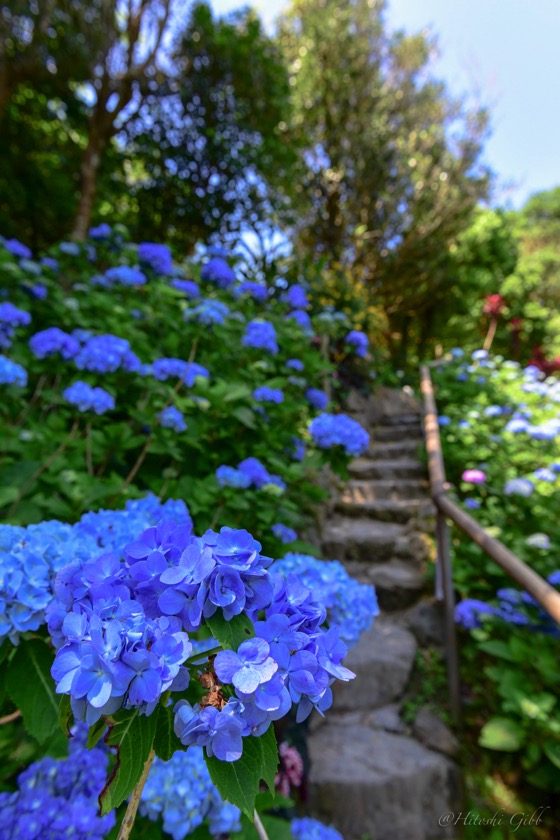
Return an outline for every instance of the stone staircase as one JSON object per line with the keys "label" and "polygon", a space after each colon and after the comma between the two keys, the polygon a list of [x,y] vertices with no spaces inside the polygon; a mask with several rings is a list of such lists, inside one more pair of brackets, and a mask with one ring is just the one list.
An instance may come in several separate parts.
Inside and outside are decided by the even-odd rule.
{"label": "stone staircase", "polygon": [[350,479],[332,502],[322,527],[323,555],[340,559],[353,576],[376,587],[381,614],[349,655],[346,663],[357,675],[357,680],[336,685],[333,708],[325,719],[312,718],[308,743],[310,762],[310,804],[313,815],[334,824],[347,840],[423,840],[454,836],[452,828],[439,825],[438,819],[451,811],[460,812],[461,774],[454,760],[458,746],[455,738],[432,708],[419,708],[412,726],[405,725],[400,713],[418,649],[443,646],[441,611],[425,586],[425,567],[433,553],[434,514],[423,464],[418,457],[422,441],[419,407],[415,400],[401,392],[384,389],[368,400],[354,397],[351,414],[370,430],[371,443],[367,453],[350,464]]}

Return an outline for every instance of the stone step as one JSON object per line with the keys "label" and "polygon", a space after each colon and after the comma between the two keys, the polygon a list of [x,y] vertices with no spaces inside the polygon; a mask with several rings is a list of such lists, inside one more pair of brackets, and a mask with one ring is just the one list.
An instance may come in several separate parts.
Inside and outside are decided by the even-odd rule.
{"label": "stone step", "polygon": [[408,458],[412,458],[418,456],[421,451],[421,441],[417,439],[405,440],[399,441],[391,441],[371,443],[364,455],[373,460],[385,459]]}
{"label": "stone step", "polygon": [[384,563],[372,565],[357,562],[345,563],[346,570],[360,582],[371,584],[375,587],[378,601],[380,608],[385,611],[404,610],[418,600],[424,589],[425,581],[422,565],[394,558]]}
{"label": "stone step", "polygon": [[347,482],[345,492],[355,503],[364,502],[382,501],[387,502],[391,501],[402,502],[412,500],[417,501],[425,501],[429,496],[429,486],[427,480],[397,479],[379,479],[375,480],[359,479],[352,479]]}
{"label": "stone step", "polygon": [[373,460],[366,458],[357,458],[349,464],[348,470],[351,476],[355,478],[364,479],[368,478],[386,480],[394,478],[420,478],[426,476],[426,469],[425,465],[415,459],[408,458],[386,459]]}
{"label": "stone step", "polygon": [[376,426],[370,429],[370,435],[372,442],[387,441],[403,441],[412,439],[419,440],[423,437],[422,429],[420,425],[392,425]]}
{"label": "stone step", "polygon": [[[402,555],[402,550],[405,544],[405,527],[398,524],[378,521],[366,518],[351,518],[335,516],[324,526],[322,540],[324,555],[341,561],[350,560],[372,563],[382,562],[397,553]],[[400,550],[397,552],[397,544]]]}
{"label": "stone step", "polygon": [[365,516],[385,522],[406,523],[412,518],[422,522],[435,516],[435,508],[429,500],[419,499],[364,499],[359,489],[347,488],[340,499],[335,504],[335,510],[348,516],[361,517]]}
{"label": "stone step", "polygon": [[370,710],[384,706],[400,698],[404,692],[412,670],[417,648],[416,640],[411,632],[385,618],[381,621],[376,621],[372,628],[361,636],[360,640],[349,652],[344,661],[345,666],[356,674],[356,679],[348,682],[336,681],[333,687],[333,710],[340,712],[363,710]]}
{"label": "stone step", "polygon": [[422,417],[421,411],[409,411],[411,412],[396,414],[385,414],[380,417],[378,421],[378,425],[383,426],[407,426],[420,425]]}
{"label": "stone step", "polygon": [[365,837],[381,840],[432,840],[436,838],[454,838],[456,830],[453,826],[440,826],[440,818],[447,813],[461,811],[460,797],[461,777],[457,766],[447,757],[426,747],[409,737],[366,725],[342,722],[318,728],[308,739],[310,762],[310,803],[313,815],[327,823],[333,823],[346,840],[358,840]]}

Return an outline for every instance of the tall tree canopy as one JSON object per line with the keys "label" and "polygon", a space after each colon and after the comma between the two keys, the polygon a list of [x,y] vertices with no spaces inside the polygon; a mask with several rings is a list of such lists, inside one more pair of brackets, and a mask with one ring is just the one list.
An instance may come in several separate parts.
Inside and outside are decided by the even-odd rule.
{"label": "tall tree canopy", "polygon": [[279,39],[289,66],[295,113],[291,130],[305,140],[306,176],[295,192],[301,219],[297,233],[300,247],[352,272],[383,305],[390,323],[389,340],[406,352],[409,337],[422,347],[433,333],[435,318],[445,309],[452,282],[450,249],[461,231],[467,226],[477,202],[486,195],[490,176],[480,163],[481,144],[486,128],[486,113],[481,110],[468,111],[449,97],[443,85],[432,80],[428,65],[433,44],[423,35],[408,36],[387,31],[384,3],[373,0],[294,0],[280,25]]}

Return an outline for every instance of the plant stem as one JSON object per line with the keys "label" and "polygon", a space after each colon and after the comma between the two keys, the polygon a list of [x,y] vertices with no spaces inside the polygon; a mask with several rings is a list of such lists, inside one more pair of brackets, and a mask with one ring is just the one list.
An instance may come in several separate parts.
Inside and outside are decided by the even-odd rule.
{"label": "plant stem", "polygon": [[155,750],[152,749],[147,759],[140,779],[134,789],[130,797],[126,811],[118,833],[117,840],[127,840],[130,836],[135,820],[142,792],[150,770],[155,757]]}
{"label": "plant stem", "polygon": [[486,337],[483,346],[483,350],[489,351],[493,341],[496,331],[498,323],[498,319],[496,317],[492,317]]}
{"label": "plant stem", "polygon": [[21,717],[22,712],[18,709],[13,712],[7,715],[0,718],[0,725],[4,725],[12,722],[16,720]]}
{"label": "plant stem", "polygon": [[92,451],[92,433],[91,424],[89,421],[86,425],[86,463],[88,474],[93,477],[94,473]]}
{"label": "plant stem", "polygon": [[8,513],[8,517],[12,516],[24,495],[34,483],[50,466],[63,452],[77,431],[79,421],[75,419],[71,429],[67,437],[54,452],[35,472],[23,485],[19,492],[18,496],[12,505]]}
{"label": "plant stem", "polygon": [[255,809],[254,814],[254,824],[257,832],[259,836],[260,840],[269,840],[266,830],[263,824],[257,811]]}

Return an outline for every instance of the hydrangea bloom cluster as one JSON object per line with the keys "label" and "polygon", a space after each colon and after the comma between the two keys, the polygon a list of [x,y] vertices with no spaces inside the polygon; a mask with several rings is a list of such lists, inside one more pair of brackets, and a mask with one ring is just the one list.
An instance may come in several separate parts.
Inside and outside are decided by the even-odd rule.
{"label": "hydrangea bloom cluster", "polygon": [[285,544],[289,544],[297,540],[297,533],[291,528],[281,523],[276,523],[278,524],[273,525],[271,529],[275,537]]}
{"label": "hydrangea bloom cluster", "polygon": [[308,388],[305,393],[306,398],[311,406],[317,410],[322,411],[326,408],[329,402],[328,396],[321,390],[314,388]]}
{"label": "hydrangea bloom cluster", "polygon": [[187,387],[192,387],[195,383],[197,377],[202,377],[208,379],[210,375],[207,369],[196,363],[174,358],[162,358],[155,361],[152,366],[153,375],[157,380],[164,381],[170,378],[181,379]]}
{"label": "hydrangea bloom cluster", "polygon": [[32,352],[37,358],[45,358],[55,354],[59,353],[64,360],[69,360],[75,358],[80,349],[80,343],[75,336],[71,335],[56,327],[51,327],[35,334],[30,340],[29,345]]}
{"label": "hydrangea bloom cluster", "polygon": [[485,472],[479,469],[469,469],[462,472],[462,478],[463,482],[474,484],[483,484],[486,480],[486,476]]}
{"label": "hydrangea bloom cluster", "polygon": [[294,460],[299,462],[303,460],[305,456],[306,452],[306,447],[305,442],[301,439],[294,436],[292,438],[292,445],[289,452],[290,457]]}
{"label": "hydrangea bloom cluster", "polygon": [[252,486],[261,489],[266,486],[276,487],[281,491],[285,490],[286,484],[279,476],[269,473],[265,466],[256,458],[250,457],[239,463],[236,468],[227,465],[223,465],[218,468],[216,472],[216,477],[221,487],[228,486],[240,488],[248,488]]}
{"label": "hydrangea bloom cluster", "polygon": [[188,428],[183,415],[175,406],[168,406],[161,411],[158,415],[159,424],[164,428],[169,428],[178,433],[185,431]]}
{"label": "hydrangea bloom cluster", "polygon": [[304,288],[299,284],[294,284],[282,295],[281,300],[295,309],[305,309],[310,305]]}
{"label": "hydrangea bloom cluster", "polygon": [[109,237],[112,231],[111,226],[107,223],[102,223],[97,226],[94,226],[89,229],[88,234],[91,239],[98,240],[103,240]]}
{"label": "hydrangea bloom cluster", "polygon": [[260,402],[267,402],[281,404],[284,400],[284,395],[282,390],[268,387],[269,386],[261,386],[253,391],[253,398]]}
{"label": "hydrangea bloom cluster", "polygon": [[245,531],[226,528],[195,538],[190,527],[163,520],[124,548],[124,552],[105,554],[95,559],[70,563],[57,574],[54,600],[48,608],[48,627],[57,652],[52,668],[57,693],[69,693],[75,717],[91,723],[123,706],[151,713],[165,690],[182,690],[188,683],[188,671],[182,667],[192,649],[187,633],[196,630],[220,608],[226,621],[243,612],[254,623],[255,637],[242,643],[237,651],[221,651],[212,662],[217,680],[233,685],[237,696],[193,707],[185,700],[176,705],[175,732],[185,746],[205,746],[207,753],[225,761],[236,761],[242,753],[242,737],[264,733],[272,721],[285,715],[293,703],[297,705],[297,720],[304,720],[314,707],[323,712],[332,702],[330,684],[334,678],[348,680],[354,676],[341,664],[347,650],[335,627],[325,628],[326,609],[296,575],[285,576],[267,571],[272,559],[262,556],[260,544]]}
{"label": "hydrangea bloom cluster", "polygon": [[27,838],[35,840],[59,840],[63,837],[71,837],[77,840],[103,840],[116,823],[114,811],[102,817],[98,815],[98,796],[105,784],[108,771],[108,755],[102,748],[86,749],[85,727],[80,727],[79,732],[70,741],[68,758],[61,760],[46,757],[30,765],[18,778],[18,790],[14,793],[0,793],[0,835],[4,838]]}
{"label": "hydrangea bloom cluster", "polygon": [[304,364],[302,360],[296,359],[291,359],[286,362],[286,368],[300,372],[304,370]]}
{"label": "hydrangea bloom cluster", "polygon": [[31,250],[25,245],[15,238],[9,239],[2,239],[1,243],[6,250],[12,255],[20,259],[29,259],[33,256]]}
{"label": "hydrangea bloom cluster", "polygon": [[254,320],[248,323],[242,340],[243,346],[264,350],[272,354],[278,354],[278,346],[274,326],[268,322],[263,320]]}
{"label": "hydrangea bloom cluster", "polygon": [[252,281],[244,281],[238,285],[234,291],[237,296],[246,295],[252,297],[257,303],[263,303],[267,301],[268,297],[268,290],[265,284]]}
{"label": "hydrangea bloom cluster", "polygon": [[224,259],[220,257],[213,257],[209,262],[204,265],[201,271],[201,280],[213,283],[219,288],[228,290],[235,282],[235,273]]}
{"label": "hydrangea bloom cluster", "polygon": [[358,422],[343,414],[334,414],[322,413],[311,421],[309,429],[314,441],[318,447],[324,449],[339,445],[343,447],[347,455],[357,456],[363,453],[369,445],[369,435]]}
{"label": "hydrangea bloom cluster", "polygon": [[184,311],[184,320],[194,320],[207,325],[217,324],[219,325],[223,324],[230,311],[228,306],[223,302],[211,299],[203,299],[195,308]]}
{"label": "hydrangea bloom cluster", "polygon": [[168,275],[172,273],[173,269],[173,260],[171,252],[168,246],[164,244],[145,242],[138,245],[138,258],[141,264],[149,266],[156,274],[163,275]]}
{"label": "hydrangea bloom cluster", "polygon": [[178,278],[171,281],[171,286],[184,294],[188,297],[194,299],[200,297],[200,292],[198,284],[192,280]]}
{"label": "hydrangea bloom cluster", "polygon": [[4,302],[0,304],[0,348],[7,348],[11,346],[15,331],[18,327],[30,325],[31,317],[28,312],[20,309],[9,302]]}
{"label": "hydrangea bloom cluster", "polygon": [[527,498],[532,495],[534,489],[534,485],[529,479],[521,478],[514,478],[505,483],[504,490],[505,495],[519,495]]}
{"label": "hydrangea bloom cluster", "polygon": [[326,607],[329,621],[337,627],[341,638],[350,646],[357,642],[361,634],[369,629],[379,611],[374,586],[359,583],[349,575],[342,564],[337,561],[324,561],[309,555],[290,552],[272,565],[272,571],[280,572],[284,576],[296,573],[302,584],[314,592],[317,599]]}
{"label": "hydrangea bloom cluster", "polygon": [[88,337],[73,361],[78,369],[101,373],[113,372],[121,369],[134,372],[140,369],[141,363],[137,356],[132,352],[128,341],[110,334]]}
{"label": "hydrangea bloom cluster", "polygon": [[363,358],[367,355],[369,344],[368,337],[362,332],[355,330],[351,330],[346,336],[344,340],[345,344],[354,348],[356,355]]}
{"label": "hydrangea bloom cluster", "polygon": [[333,826],[327,826],[312,818],[305,817],[294,819],[291,824],[291,830],[294,840],[343,840],[342,836]]}
{"label": "hydrangea bloom cluster", "polygon": [[155,758],[142,794],[139,810],[142,815],[154,821],[162,819],[164,832],[176,840],[183,840],[207,819],[211,835],[228,835],[241,830],[239,809],[227,802],[223,801],[212,782],[200,747],[193,746],[184,751],[177,751],[167,763]]}
{"label": "hydrangea bloom cluster", "polygon": [[309,335],[313,335],[313,330],[312,323],[310,317],[306,311],[302,310],[293,310],[287,317],[290,319],[295,321],[305,334]]}
{"label": "hydrangea bloom cluster", "polygon": [[27,372],[22,366],[14,362],[5,356],[0,354],[0,384],[5,385],[13,385],[17,387],[24,387],[27,383]]}
{"label": "hydrangea bloom cluster", "polygon": [[137,533],[164,518],[169,518],[180,524],[191,525],[190,514],[182,501],[168,501],[163,506],[155,496],[150,495],[143,499],[127,502],[125,511],[108,511],[90,512],[84,515],[79,522],[72,526],[53,520],[24,528],[0,524],[0,566],[2,570],[0,581],[0,640],[7,635],[15,645],[21,632],[39,629],[45,622],[45,611],[53,601],[54,579],[58,571],[74,560],[86,560],[97,555],[102,551],[120,551]]}
{"label": "hydrangea bloom cluster", "polygon": [[99,416],[115,408],[115,400],[109,393],[100,387],[92,387],[88,384],[81,381],[77,381],[63,391],[63,398],[68,402],[76,406],[80,412],[92,411]]}
{"label": "hydrangea bloom cluster", "polygon": [[[497,590],[497,605],[491,604],[473,599],[465,599],[457,604],[455,611],[455,620],[466,629],[474,629],[482,626],[484,617],[495,618],[517,626],[521,626],[532,632],[539,632],[560,638],[560,630],[557,624],[550,616],[532,597],[528,592],[509,588]],[[560,583],[560,569],[548,576],[548,582],[553,586],[559,587]]]}
{"label": "hydrangea bloom cluster", "polygon": [[130,287],[144,285],[147,281],[145,274],[137,268],[126,265],[110,267],[105,273],[105,277],[109,284],[109,286],[116,285],[128,286]]}

